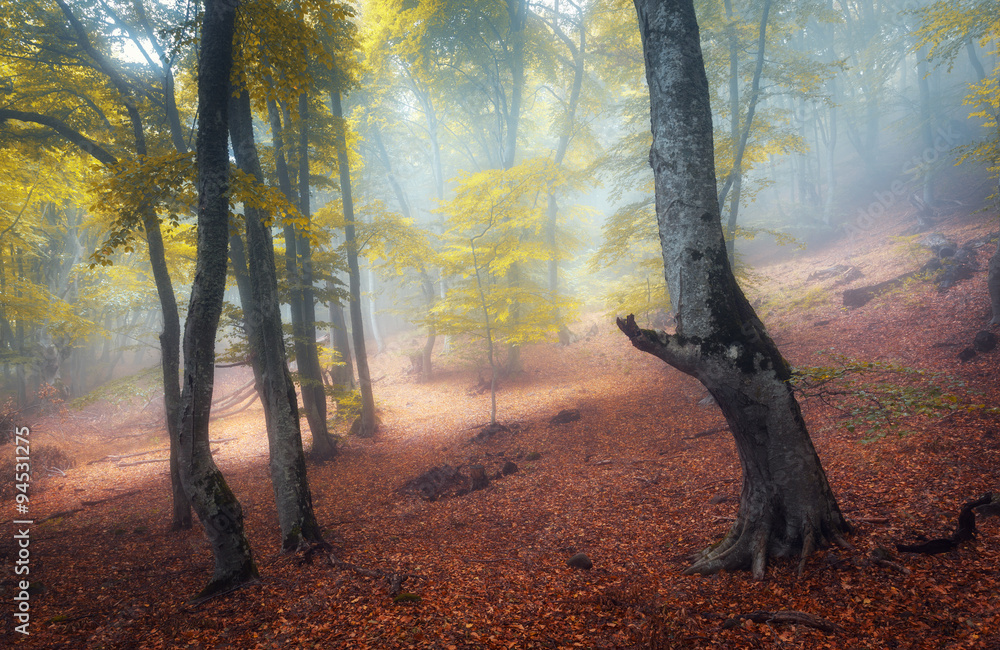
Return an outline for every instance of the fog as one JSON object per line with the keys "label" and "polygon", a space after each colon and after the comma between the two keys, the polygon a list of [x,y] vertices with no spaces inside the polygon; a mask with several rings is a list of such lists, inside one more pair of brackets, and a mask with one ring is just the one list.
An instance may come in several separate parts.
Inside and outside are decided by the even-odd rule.
{"label": "fog", "polygon": [[[343,88],[368,355],[390,352],[411,356],[415,371],[430,374],[430,355],[454,355],[482,368],[489,344],[498,346],[492,365],[517,371],[516,349],[536,341],[572,341],[581,313],[642,314],[648,322],[669,317],[648,162],[649,107],[639,35],[630,3],[545,1],[524,5],[520,15],[501,3],[370,2],[359,4],[355,15],[311,23],[305,59],[261,16],[263,44],[243,44],[239,60],[254,102],[255,132],[269,190],[234,190],[234,229],[252,200],[272,212],[278,279],[290,350],[293,293],[308,268],[320,361],[328,383],[348,350],[336,344],[336,323],[349,305],[342,188],[335,144],[339,122],[331,110],[331,87]],[[976,30],[947,22],[947,7],[913,2],[726,2],[697,2],[704,57],[712,95],[721,214],[738,273],[844,240],[860,241],[888,214],[912,217],[912,233],[930,231],[940,211],[959,204],[974,212],[991,192],[990,158],[996,147],[991,76],[997,55]],[[1,144],[7,170],[0,213],[3,306],[0,323],[4,399],[10,409],[82,397],[94,388],[157,363],[162,322],[141,213],[152,205],[160,219],[172,285],[183,318],[194,262],[193,129],[197,115],[193,49],[180,34],[193,28],[190,6],[150,2],[151,30],[130,30],[128,17],[79,6],[91,42],[112,63],[90,66],[97,83],[78,77],[68,55],[47,48],[45,31],[21,32],[0,53],[6,82]],[[239,294],[232,276],[220,332],[221,364],[248,363]],[[303,186],[298,141],[307,123],[310,215],[291,198]],[[128,106],[143,116],[145,154],[128,135]],[[312,248],[284,264],[289,228]],[[38,7],[21,9],[40,25],[62,24]],[[304,79],[307,112],[295,112],[296,79]],[[284,200],[277,190],[284,163],[293,173]],[[116,162],[94,168],[95,146]],[[284,129],[285,149],[274,148]]]}

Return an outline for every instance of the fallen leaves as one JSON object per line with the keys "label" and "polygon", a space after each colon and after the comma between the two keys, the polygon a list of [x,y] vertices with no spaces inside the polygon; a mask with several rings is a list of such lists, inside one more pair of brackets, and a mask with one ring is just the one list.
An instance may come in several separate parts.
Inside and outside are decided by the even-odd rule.
{"label": "fallen leaves", "polygon": [[[797,560],[773,561],[762,583],[743,573],[682,577],[691,554],[723,537],[737,509],[741,471],[731,437],[722,429],[717,406],[698,404],[706,394],[698,383],[634,349],[603,320],[604,333],[567,347],[541,346],[525,351],[526,373],[501,384],[499,417],[510,429],[469,444],[471,427],[484,421],[489,398],[467,392],[477,374],[442,362],[437,380],[419,384],[406,374],[408,360],[400,348],[373,359],[384,428],[372,441],[349,439],[338,461],[308,468],[316,510],[338,565],[281,555],[259,406],[213,423],[212,436],[228,440],[217,460],[244,507],[249,535],[263,574],[260,583],[197,606],[185,604],[212,569],[202,530],[170,533],[166,464],[114,468],[109,463],[81,464],[31,498],[41,522],[36,529],[39,558],[31,647],[450,648],[935,648],[995,648],[1000,646],[1000,595],[995,585],[1000,556],[1000,518],[983,519],[978,538],[942,555],[913,557],[888,551],[897,540],[932,537],[953,528],[955,514],[969,496],[1000,488],[1000,439],[996,415],[962,412],[941,420],[913,420],[912,433],[861,444],[864,432],[847,432],[834,410],[808,400],[802,409],[843,511],[858,530],[851,539],[857,550],[826,549],[808,560],[803,577],[796,577]],[[859,310],[767,315],[768,324],[793,364],[815,365],[817,352],[834,348],[853,357],[945,371],[961,378],[987,404],[999,404],[996,382],[1000,353],[987,353],[962,366],[940,339],[972,340],[986,299],[981,274],[943,294],[916,288],[901,301],[881,297]],[[483,465],[490,474],[513,458],[520,470],[477,491],[427,502],[398,489],[430,467]],[[74,440],[81,458],[96,433],[81,420],[41,421],[36,431]],[[112,439],[95,456],[144,457],[134,438]],[[589,572],[566,567],[566,560],[581,552],[594,563]],[[388,594],[393,587],[420,598],[397,604]],[[552,426],[552,416],[575,408],[580,416]],[[230,391],[247,381],[229,370]],[[814,617],[831,625],[825,630],[808,624]],[[818,328],[808,323],[818,316],[829,322]],[[146,438],[149,451],[164,444]]]}

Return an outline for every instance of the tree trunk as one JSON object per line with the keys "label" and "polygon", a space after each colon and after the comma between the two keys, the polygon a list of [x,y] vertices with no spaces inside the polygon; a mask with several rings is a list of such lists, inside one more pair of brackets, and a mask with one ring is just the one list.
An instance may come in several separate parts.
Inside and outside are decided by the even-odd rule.
{"label": "tree trunk", "polygon": [[342,305],[332,300],[329,305],[331,328],[331,339],[334,349],[340,358],[341,364],[331,367],[331,380],[334,386],[338,386],[349,389],[354,388],[354,369],[347,328]]}
{"label": "tree trunk", "polygon": [[987,285],[991,303],[992,316],[989,326],[1000,325],[1000,241],[998,241],[998,249],[991,257],[988,264],[988,270]]}
{"label": "tree trunk", "polygon": [[[297,247],[301,284],[301,339],[296,338],[298,366],[303,404],[313,439],[311,455],[315,460],[326,460],[335,457],[337,452],[335,441],[328,431],[327,421],[326,398],[316,340],[315,296],[314,292],[311,247],[307,237],[299,233]],[[304,92],[299,98],[300,138],[299,147],[299,187],[300,211],[304,219],[310,220],[311,215],[309,181],[309,163],[308,98]]]}
{"label": "tree trunk", "polygon": [[159,337],[161,352],[161,366],[164,389],[164,401],[166,422],[170,444],[170,467],[172,503],[172,530],[190,529],[192,525],[191,509],[180,480],[178,424],[179,405],[181,400],[179,359],[180,355],[180,325],[177,304],[165,258],[164,247],[157,217],[151,210],[144,210],[143,215],[151,266],[162,312],[163,328]]}
{"label": "tree trunk", "polygon": [[[269,228],[265,224],[269,215],[258,209],[244,205],[248,257],[249,265],[241,270],[237,265],[237,272],[248,273],[248,282],[240,283],[240,289],[249,284],[250,295],[241,297],[258,393],[264,407],[269,446],[271,476],[281,530],[283,551],[294,551],[304,542],[323,542],[313,510],[303,451],[296,396],[287,364],[277,290],[273,244]],[[237,166],[262,183],[263,178],[252,129],[252,117],[249,94],[245,89],[230,101],[230,129]]]}
{"label": "tree trunk", "polygon": [[180,476],[185,490],[211,544],[215,562],[213,577],[199,595],[205,597],[240,585],[256,578],[258,574],[244,530],[242,508],[212,459],[209,443],[209,426],[214,380],[215,338],[225,290],[229,207],[228,110],[229,80],[232,63],[232,44],[237,0],[206,0],[203,20],[199,73],[199,119],[197,147],[199,204],[197,261],[184,335],[185,369],[179,417]]}
{"label": "tree trunk", "polygon": [[[559,27],[558,20],[554,20],[549,25],[558,38],[562,39],[572,55],[574,75],[570,91],[565,118],[558,141],[553,165],[562,166],[573,132],[585,70],[586,56],[586,24],[584,11],[577,5],[579,25],[579,43],[575,44]],[[558,219],[558,203],[555,192],[549,191],[547,201],[547,216],[545,236],[545,242],[550,251],[550,257],[548,265],[548,289],[554,304],[558,302],[559,288]],[[560,312],[556,309],[555,320],[558,326],[558,337],[561,345],[569,345],[572,339],[571,333],[563,320]],[[555,6],[556,14],[559,15],[559,4],[557,0]]]}
{"label": "tree trunk", "polygon": [[[178,310],[166,261],[159,221],[153,206],[149,204],[140,208],[143,227],[146,232],[150,263],[163,315],[163,330],[160,336],[161,348],[161,365],[164,383],[164,401],[166,421],[170,443],[170,466],[172,501],[172,530],[191,528],[191,512],[180,481],[177,421],[180,405],[179,366],[180,344],[180,328]],[[140,111],[132,99],[132,89],[112,62],[93,46],[83,25],[63,0],[56,0],[74,30],[80,45],[93,59],[115,87],[128,114],[137,154],[142,157],[149,155]],[[69,133],[58,124],[49,123],[50,127],[55,129],[103,164],[110,167],[118,163],[113,156],[81,135]],[[169,89],[165,86],[164,91],[171,93],[168,102],[173,100],[172,84]]]}
{"label": "tree trunk", "polygon": [[[311,258],[308,241],[291,224],[284,226],[285,254],[285,264],[290,290],[289,300],[296,362],[300,380],[300,387],[306,418],[313,436],[313,455],[321,460],[333,457],[336,453],[334,442],[328,431],[326,421],[326,399],[322,383],[322,374],[315,342],[315,318],[312,287]],[[305,171],[305,183],[301,177],[298,198],[294,191],[284,153],[284,125],[277,104],[269,100],[268,105],[274,143],[276,170],[280,189],[290,203],[299,203],[300,209],[309,209],[308,198],[308,157],[300,170],[300,178]],[[303,212],[303,216],[308,216],[308,212]],[[303,145],[300,141],[300,154]]]}
{"label": "tree trunk", "polygon": [[[421,355],[421,381],[429,381],[433,375],[433,350],[436,339],[436,329],[432,322],[433,316],[433,310],[436,303],[436,294],[434,290],[433,281],[425,268],[421,267],[418,271],[421,277],[421,286],[426,305],[426,316],[429,323],[427,337]],[[377,125],[372,125],[373,139],[378,154],[386,173],[387,179],[399,205],[402,216],[407,220],[412,219],[407,197],[392,168],[392,164]],[[375,324],[375,315],[373,310],[371,317],[373,325]]]}
{"label": "tree trunk", "polygon": [[374,436],[377,426],[371,380],[367,357],[363,326],[357,241],[355,234],[355,221],[351,190],[350,171],[346,139],[346,124],[343,115],[339,88],[330,91],[331,107],[335,122],[335,144],[337,155],[345,223],[345,236],[349,270],[350,311],[351,324],[362,404],[362,411],[352,431],[361,438]]}
{"label": "tree trunk", "polygon": [[[730,266],[735,265],[735,249],[736,229],[742,185],[742,162],[753,123],[755,112],[759,97],[759,86],[763,68],[766,42],[766,34],[771,0],[764,0],[758,34],[758,47],[756,63],[751,85],[751,93],[744,127],[737,143],[736,136],[739,132],[738,125],[738,81],[735,77],[737,71],[735,66],[736,60],[735,46],[731,41],[731,75],[730,92],[735,94],[731,99],[731,109],[733,113],[731,127],[731,133],[734,139],[734,156],[732,168],[720,193],[718,201],[721,208],[725,206],[727,194],[732,187],[733,193],[727,227],[728,238],[727,251]],[[731,16],[731,10],[727,2],[727,15]]]}
{"label": "tree trunk", "polygon": [[[928,77],[929,71],[929,65],[926,47],[922,47],[916,52],[917,62],[917,78],[919,97],[920,131],[924,152],[934,151],[933,111],[930,85]],[[924,159],[922,174],[922,199],[929,209],[935,201],[934,188],[934,172],[933,165],[928,163]]]}
{"label": "tree trunk", "polygon": [[702,573],[751,568],[755,577],[762,578],[768,556],[808,556],[815,548],[841,540],[849,528],[838,508],[788,382],[790,370],[736,282],[727,256],[716,189],[709,94],[692,0],[635,0],[643,42],[647,78],[651,93],[651,121],[654,141],[649,155],[655,178],[657,216],[667,283],[677,316],[676,334],[638,328],[632,316],[617,322],[634,346],[699,379],[718,402],[734,436],[745,476],[736,522],[725,539],[703,552],[688,573]]}

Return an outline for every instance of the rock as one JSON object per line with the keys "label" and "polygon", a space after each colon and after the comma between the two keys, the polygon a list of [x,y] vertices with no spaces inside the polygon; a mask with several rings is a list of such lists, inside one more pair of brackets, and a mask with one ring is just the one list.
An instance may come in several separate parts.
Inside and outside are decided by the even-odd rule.
{"label": "rock", "polygon": [[960,361],[966,362],[970,360],[976,356],[976,351],[970,347],[966,347],[957,355]]}
{"label": "rock", "polygon": [[541,454],[537,451],[533,451],[528,453],[525,457],[525,461],[536,461],[541,458]]}
{"label": "rock", "polygon": [[550,424],[555,425],[564,424],[579,420],[581,419],[581,412],[577,409],[564,409],[555,416],[550,419]]}
{"label": "rock", "polygon": [[483,465],[475,464],[469,468],[470,480],[470,489],[473,491],[486,488],[489,484],[489,479],[486,473]]}
{"label": "rock", "polygon": [[954,255],[957,248],[957,244],[942,234],[938,233],[933,233],[926,236],[920,243],[931,250],[934,254],[940,257],[946,257]]}
{"label": "rock", "polygon": [[500,423],[495,423],[484,427],[474,436],[470,439],[470,443],[487,441],[497,434],[502,433],[509,432],[510,428]]}
{"label": "rock", "polygon": [[406,483],[400,490],[402,492],[415,494],[425,500],[434,501],[440,497],[450,493],[460,492],[468,486],[468,479],[456,469],[446,464],[439,467],[434,467]]}
{"label": "rock", "polygon": [[588,570],[592,568],[593,563],[587,555],[581,552],[574,555],[567,560],[567,565],[574,568],[584,569]]}
{"label": "rock", "polygon": [[511,474],[516,473],[519,469],[517,465],[512,461],[507,460],[504,464],[500,472],[503,476],[507,476]]}
{"label": "rock", "polygon": [[996,348],[997,344],[997,336],[991,332],[983,330],[977,333],[974,338],[973,346],[977,352],[989,352]]}

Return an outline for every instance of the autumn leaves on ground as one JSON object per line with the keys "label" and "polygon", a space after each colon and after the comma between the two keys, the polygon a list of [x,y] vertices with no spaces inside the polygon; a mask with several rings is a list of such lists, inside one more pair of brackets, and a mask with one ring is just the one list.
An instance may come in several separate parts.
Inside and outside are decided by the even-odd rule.
{"label": "autumn leaves on ground", "polygon": [[[409,339],[401,337],[372,363],[383,428],[373,440],[345,439],[339,460],[309,469],[316,511],[332,550],[282,556],[266,461],[267,448],[260,406],[214,422],[215,457],[242,503],[262,579],[257,584],[194,606],[187,601],[210,578],[212,562],[202,531],[169,532],[169,486],[161,416],[136,380],[81,410],[65,409],[29,420],[34,448],[57,448],[77,461],[63,476],[35,479],[31,501],[31,636],[22,638],[5,625],[4,642],[26,647],[437,648],[1000,648],[1000,519],[978,517],[978,538],[940,556],[899,553],[894,545],[951,535],[962,504],[1000,486],[997,416],[975,404],[995,404],[999,352],[985,352],[964,363],[957,358],[989,316],[983,270],[942,294],[927,282],[911,281],[853,311],[840,307],[841,290],[882,281],[921,265],[911,240],[893,239],[907,225],[896,220],[843,248],[798,253],[791,262],[765,268],[751,293],[780,347],[796,367],[837,366],[844,358],[895,364],[909,371],[873,372],[860,379],[873,392],[897,384],[930,402],[947,404],[934,387],[959,395],[959,408],[914,417],[886,405],[881,414],[836,392],[804,399],[804,414],[843,511],[855,528],[853,550],[825,549],[810,558],[801,577],[794,562],[773,562],[759,583],[745,573],[683,577],[691,554],[721,538],[733,518],[740,491],[740,464],[720,414],[694,380],[631,348],[608,317],[594,313],[573,327],[581,335],[595,325],[597,332],[566,347],[542,344],[524,352],[525,372],[500,384],[498,417],[511,428],[483,442],[469,442],[488,418],[488,394],[479,391],[477,371],[459,358],[441,357],[436,380],[420,384],[407,372]],[[399,488],[434,466],[483,464],[492,477],[508,459],[519,469],[474,492],[427,502]],[[938,227],[960,243],[986,233],[982,218],[956,214]],[[249,379],[249,371],[227,370],[219,373],[218,395],[232,392]],[[11,623],[15,576],[8,570],[2,578],[3,619]],[[864,275],[849,282],[815,273],[846,262]],[[759,612],[802,612],[818,626],[749,615]],[[13,533],[7,515],[1,548],[4,566],[14,566]],[[568,558],[582,551],[594,562],[590,571],[567,566]],[[549,422],[562,409],[579,409],[581,419],[559,425]],[[389,596],[390,575],[405,576],[402,599]],[[991,252],[987,245],[977,252],[980,269]]]}

